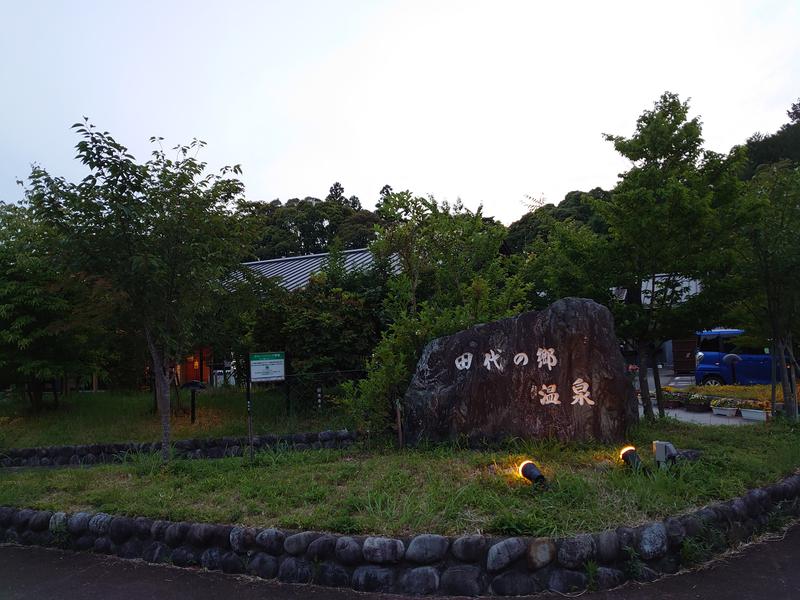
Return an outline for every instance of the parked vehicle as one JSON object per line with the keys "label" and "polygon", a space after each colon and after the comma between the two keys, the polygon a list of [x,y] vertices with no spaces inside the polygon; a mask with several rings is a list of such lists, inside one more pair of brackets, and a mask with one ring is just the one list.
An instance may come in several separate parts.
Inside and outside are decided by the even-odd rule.
{"label": "parked vehicle", "polygon": [[771,367],[772,363],[768,348],[755,346],[751,341],[740,338],[746,331],[739,329],[715,329],[697,332],[698,340],[697,346],[695,378],[697,385],[727,385],[738,384],[747,385],[771,383]]}

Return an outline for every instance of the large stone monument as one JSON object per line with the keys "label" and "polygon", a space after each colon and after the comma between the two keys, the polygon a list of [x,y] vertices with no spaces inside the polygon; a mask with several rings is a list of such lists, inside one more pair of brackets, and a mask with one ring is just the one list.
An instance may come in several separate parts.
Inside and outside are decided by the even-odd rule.
{"label": "large stone monument", "polygon": [[404,433],[406,441],[412,445],[423,440],[437,441],[452,440],[464,436],[475,439],[497,440],[508,437],[623,442],[627,426],[639,418],[635,398],[615,334],[612,315],[606,307],[588,299],[566,298],[556,302],[543,311],[523,313],[515,317],[480,325],[430,342],[424,350],[404,399]]}

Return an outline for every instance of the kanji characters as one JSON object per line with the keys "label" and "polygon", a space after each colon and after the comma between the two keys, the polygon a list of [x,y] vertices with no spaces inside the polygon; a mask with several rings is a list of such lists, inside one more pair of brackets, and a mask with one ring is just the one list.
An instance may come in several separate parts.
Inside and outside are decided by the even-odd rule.
{"label": "kanji characters", "polygon": [[537,392],[540,397],[540,401],[542,405],[551,404],[561,404],[557,390],[556,384],[552,384],[548,385],[546,384]]}
{"label": "kanji characters", "polygon": [[538,368],[547,367],[548,371],[551,371],[553,367],[557,365],[558,362],[556,357],[554,348],[537,348],[537,356]]}
{"label": "kanji characters", "polygon": [[455,359],[455,365],[458,370],[467,370],[471,367],[473,356],[471,352],[466,352]]}
{"label": "kanji characters", "polygon": [[496,367],[499,372],[503,373],[503,366],[497,361],[499,360],[501,351],[492,349],[488,352],[484,354],[484,366],[487,370],[491,371],[491,366],[492,364]]}
{"label": "kanji characters", "polygon": [[583,407],[584,402],[588,405],[594,405],[595,403],[590,397],[589,384],[581,378],[577,378],[572,385],[573,398],[572,405],[577,404]]}
{"label": "kanji characters", "polygon": [[[556,356],[554,348],[537,348],[537,363],[539,368],[546,368],[549,372],[558,364],[558,360]],[[503,350],[495,348],[484,353],[483,366],[490,372],[493,366],[498,372],[503,373],[504,367],[504,363],[500,360]],[[458,370],[467,370],[471,368],[474,356],[471,352],[466,352],[455,359],[455,365]],[[530,361],[528,353],[524,352],[519,352],[514,355],[512,360],[514,365],[520,367],[526,366]]]}

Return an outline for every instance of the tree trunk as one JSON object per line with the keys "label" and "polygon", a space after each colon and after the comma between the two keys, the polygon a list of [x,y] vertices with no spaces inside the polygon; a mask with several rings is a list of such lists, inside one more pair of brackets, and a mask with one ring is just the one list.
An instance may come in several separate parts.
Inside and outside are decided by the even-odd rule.
{"label": "tree trunk", "polygon": [[778,363],[784,400],[784,410],[788,418],[793,421],[797,420],[797,403],[791,385],[789,375],[786,366],[786,358],[787,352],[784,339],[780,337],[777,342],[778,356]]}
{"label": "tree trunk", "polygon": [[650,348],[649,353],[650,363],[653,371],[654,383],[657,404],[659,415],[663,419],[666,415],[664,407],[664,402],[663,393],[660,380],[660,374],[654,350]]}
{"label": "tree trunk", "polygon": [[28,383],[28,395],[33,410],[39,412],[43,407],[43,383],[37,379],[31,379]]}
{"label": "tree trunk", "polygon": [[398,439],[398,448],[402,449],[404,446],[403,429],[402,425],[401,406],[400,401],[396,399],[395,403],[396,423]]}
{"label": "tree trunk", "polygon": [[798,395],[797,380],[797,373],[798,365],[794,355],[792,334],[791,331],[787,337],[787,342],[786,346],[789,360],[788,373],[790,386],[793,398],[793,403],[795,407],[795,412],[797,412]]}
{"label": "tree trunk", "polygon": [[773,341],[770,348],[771,358],[771,413],[773,417],[776,416],[776,406],[777,370],[778,361],[776,359],[776,346],[773,339]]}
{"label": "tree trunk", "polygon": [[180,383],[178,375],[177,368],[176,368],[171,371],[171,378],[172,382],[176,395],[176,403],[174,408],[174,412],[176,416],[178,416],[185,413],[182,405],[180,393]]}
{"label": "tree trunk", "polygon": [[163,349],[158,347],[153,339],[150,330],[145,328],[145,334],[152,361],[157,402],[161,419],[162,431],[161,452],[163,461],[167,462],[170,457],[170,391],[169,362]]}
{"label": "tree trunk", "polygon": [[644,410],[644,417],[649,420],[655,419],[655,417],[649,391],[649,384],[647,378],[647,346],[641,339],[637,343],[637,360],[639,368],[638,373],[640,388],[640,395]]}

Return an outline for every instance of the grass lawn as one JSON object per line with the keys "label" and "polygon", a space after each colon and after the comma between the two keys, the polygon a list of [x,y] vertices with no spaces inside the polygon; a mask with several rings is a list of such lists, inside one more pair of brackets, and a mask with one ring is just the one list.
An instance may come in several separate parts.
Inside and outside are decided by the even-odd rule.
{"label": "grass lawn", "polygon": [[[160,441],[160,419],[153,411],[153,396],[147,392],[99,392],[95,393],[74,393],[62,398],[60,409],[32,412],[25,398],[0,395],[0,449],[35,446],[134,441]],[[172,439],[199,437],[237,436],[246,434],[246,404],[244,391],[216,389],[202,392],[197,395],[197,423],[192,426],[188,412],[190,401],[188,392],[181,392],[181,402],[187,413],[172,418]],[[347,426],[342,417],[330,410],[291,415],[287,418],[285,398],[282,390],[270,391],[256,389],[253,396],[254,429],[256,434],[316,431]]]}
{"label": "grass lawn", "polygon": [[[472,532],[535,535],[568,535],[665,517],[720,499],[729,499],[752,487],[772,482],[793,471],[800,463],[800,430],[780,421],[745,427],[702,427],[669,419],[638,427],[630,436],[645,462],[651,463],[650,442],[654,439],[670,440],[679,448],[696,448],[704,453],[699,461],[649,475],[628,471],[618,459],[619,446],[567,445],[555,442],[519,443],[502,450],[478,451],[448,447],[401,451],[377,447],[338,451],[270,452],[260,454],[254,467],[241,458],[199,461],[175,461],[163,468],[155,457],[140,457],[135,463],[82,469],[38,469],[0,473],[0,504],[71,511],[86,510],[172,519],[393,535],[427,532],[449,534]],[[535,459],[551,482],[550,489],[532,495],[529,485],[516,475],[516,466],[526,457]]]}

